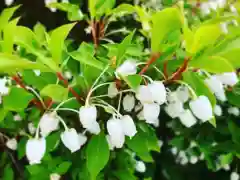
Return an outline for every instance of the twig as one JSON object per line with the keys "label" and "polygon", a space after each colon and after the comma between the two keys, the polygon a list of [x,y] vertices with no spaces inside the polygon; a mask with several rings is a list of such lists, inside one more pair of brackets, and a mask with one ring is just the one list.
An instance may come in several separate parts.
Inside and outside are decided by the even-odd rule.
{"label": "twig", "polygon": [[168,73],[167,68],[168,64],[168,60],[166,60],[163,65],[163,70],[164,76],[167,80],[168,78]]}
{"label": "twig", "polygon": [[139,73],[141,75],[145,73],[148,69],[150,65],[154,63],[160,56],[162,54],[158,53],[154,53],[156,54],[152,54],[150,58],[146,64],[143,68]]}

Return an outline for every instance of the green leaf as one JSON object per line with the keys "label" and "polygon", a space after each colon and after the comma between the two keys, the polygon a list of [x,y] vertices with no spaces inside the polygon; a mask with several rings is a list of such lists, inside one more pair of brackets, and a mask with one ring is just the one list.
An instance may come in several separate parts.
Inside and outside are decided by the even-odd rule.
{"label": "green leaf", "polygon": [[240,94],[234,93],[235,92],[226,91],[226,95],[229,103],[232,105],[236,106],[240,108]]}
{"label": "green leaf", "polygon": [[22,137],[18,144],[17,152],[18,156],[18,160],[22,159],[25,155],[26,153],[26,144],[28,139],[25,137],[23,139]]}
{"label": "green leaf", "polygon": [[2,180],[14,180],[14,172],[10,164],[8,164],[8,166],[7,164],[5,168],[4,168]]}
{"label": "green leaf", "polygon": [[44,43],[46,40],[45,35],[47,31],[46,30],[45,26],[38,22],[34,27],[33,29],[34,31],[34,35],[35,33],[37,40],[38,38],[38,42]]}
{"label": "green leaf", "polygon": [[185,42],[186,51],[189,52],[191,52],[192,45],[194,40],[194,32],[192,32],[190,28],[186,25],[184,25],[183,30],[183,34]]}
{"label": "green leaf", "polygon": [[123,78],[127,84],[128,84],[131,89],[136,90],[137,90],[137,89],[141,83],[142,81],[142,76],[137,74],[133,75],[131,75],[124,77]]}
{"label": "green leaf", "polygon": [[111,9],[115,6],[116,0],[97,0],[96,7],[95,5],[96,13],[97,18],[99,18],[103,15],[109,12],[110,12]]}
{"label": "green leaf", "polygon": [[52,55],[53,59],[57,64],[61,64],[62,58],[62,52],[64,48],[64,42],[66,38],[70,31],[76,23],[71,23],[73,24],[67,24],[59,27],[52,31],[50,38],[49,44],[49,48]]}
{"label": "green leaf", "polygon": [[179,10],[176,8],[167,8],[163,10],[162,10],[153,15],[152,19],[151,44],[151,48],[153,52],[159,52],[162,50],[163,46],[163,42],[167,35],[172,32],[178,30],[180,31],[181,25],[181,18]]}
{"label": "green leaf", "polygon": [[31,175],[39,175],[41,173],[45,173],[46,171],[46,170],[42,165],[38,164],[34,165],[30,165],[26,166],[26,167],[28,171]]}
{"label": "green leaf", "polygon": [[11,8],[7,8],[3,10],[0,16],[0,33],[8,23],[8,22],[13,15],[16,10],[21,6],[19,5],[17,6],[15,6]]}
{"label": "green leaf", "polygon": [[25,69],[36,69],[40,70],[44,72],[45,71],[49,71],[51,70],[42,64],[36,62],[32,62],[23,58],[21,58],[15,55],[6,54],[4,53],[0,53],[0,72],[12,72],[19,71]]}
{"label": "green leaf", "polygon": [[64,161],[66,162],[63,162],[58,166],[54,172],[59,174],[60,175],[64,175],[66,172],[67,174],[67,172],[71,166],[72,164],[72,163],[68,161]]}
{"label": "green leaf", "polygon": [[210,56],[208,57],[204,56],[199,58],[191,60],[189,64],[191,66],[195,68],[198,68],[203,69],[209,72],[214,73],[232,72],[234,71],[234,68],[227,59],[224,58],[219,56]]}
{"label": "green leaf", "polygon": [[220,163],[222,166],[226,165],[231,164],[231,163],[233,159],[233,154],[231,153],[227,153],[229,154],[221,155],[220,158]]}
{"label": "green leaf", "polygon": [[29,103],[34,97],[33,95],[29,93],[25,90],[21,88],[13,87],[12,87],[8,95],[3,97],[3,103],[4,109],[12,111],[19,111],[23,110],[27,107]]}
{"label": "green leaf", "polygon": [[120,4],[120,5],[113,9],[107,14],[111,15],[110,14],[114,15],[121,14],[131,14],[135,12],[135,10],[134,6],[133,6],[129,4]]}
{"label": "green leaf", "polygon": [[40,94],[43,96],[47,96],[53,99],[53,101],[57,102],[61,102],[67,99],[68,97],[68,89],[61,86],[61,85],[54,84],[50,84],[46,86],[41,90]]}
{"label": "green leaf", "polygon": [[226,59],[232,64],[234,68],[240,68],[240,63],[239,59],[240,55],[240,48],[236,49],[233,49],[219,55],[222,57]]}
{"label": "green leaf", "polygon": [[51,152],[55,150],[58,145],[60,141],[60,132],[57,132],[53,133],[47,136],[46,139],[47,149],[46,147],[46,152]]}
{"label": "green leaf", "polygon": [[88,170],[91,176],[91,178],[92,180],[96,179],[96,178],[100,171],[104,168],[108,161],[110,156],[109,147],[104,134],[102,133],[98,135],[95,135],[91,138],[89,143],[88,143],[86,151],[87,165]]}
{"label": "green leaf", "polygon": [[198,96],[203,95],[207,96],[209,99],[213,107],[216,105],[216,99],[212,92],[210,90],[204,82],[199,76],[198,74],[193,72],[188,71],[183,73],[183,80],[190,85]]}
{"label": "green leaf", "polygon": [[127,170],[116,170],[118,171],[114,171],[114,175],[120,180],[136,180],[136,178],[133,173],[132,173]]}
{"label": "green leaf", "polygon": [[132,39],[135,32],[135,29],[134,31],[124,38],[124,40],[118,45],[117,60],[116,60],[118,67],[121,63],[122,65],[123,59],[123,58],[127,50],[131,44]]}
{"label": "green leaf", "polygon": [[0,108],[0,125],[1,123],[5,118],[8,112],[9,111],[3,108]]}

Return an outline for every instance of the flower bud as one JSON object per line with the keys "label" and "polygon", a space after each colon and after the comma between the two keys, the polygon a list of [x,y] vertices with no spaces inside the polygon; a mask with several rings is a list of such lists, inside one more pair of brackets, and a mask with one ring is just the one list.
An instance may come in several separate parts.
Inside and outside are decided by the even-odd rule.
{"label": "flower bud", "polygon": [[153,103],[153,97],[150,89],[149,86],[141,85],[140,85],[136,93],[136,98],[140,101],[142,102],[140,103]]}
{"label": "flower bud", "polygon": [[52,173],[51,175],[50,173],[50,180],[60,180],[61,178],[61,176],[60,175],[56,173]]}
{"label": "flower bud", "polygon": [[9,149],[13,150],[17,150],[17,142],[15,138],[7,140],[6,145]]}
{"label": "flower bud", "polygon": [[231,114],[235,116],[239,116],[240,114],[240,112],[238,108],[236,107],[232,107],[228,108],[228,113]]}
{"label": "flower bud", "polygon": [[46,140],[43,138],[36,139],[36,138],[34,139],[30,139],[27,141],[26,148],[26,155],[28,160],[31,165],[36,164],[40,164],[41,162],[41,160],[44,156],[46,149]]}
{"label": "flower bud", "polygon": [[181,122],[184,126],[188,127],[188,128],[196,124],[197,122],[196,118],[193,116],[192,112],[188,109],[186,110],[181,113],[180,112],[179,118]]}
{"label": "flower bud", "polygon": [[117,78],[119,78],[118,75],[123,76],[133,75],[137,73],[137,65],[135,61],[133,60],[126,60],[125,62],[116,69],[116,74]]}
{"label": "flower bud", "polygon": [[39,124],[41,135],[44,137],[48,136],[50,133],[58,129],[59,129],[59,120],[56,114],[54,113],[45,113],[41,118]]}
{"label": "flower bud", "polygon": [[198,157],[194,156],[191,156],[190,159],[190,163],[192,164],[196,164],[198,161]]}
{"label": "flower bud", "polygon": [[164,84],[160,81],[155,81],[149,85],[149,88],[152,95],[153,100],[160,105],[161,105],[166,102],[167,96],[166,88],[165,88]]}
{"label": "flower bud", "polygon": [[112,119],[108,120],[107,125],[107,130],[110,137],[110,141],[112,145],[113,146],[117,148],[122,148],[125,141],[125,136],[124,132],[122,128],[122,124],[121,120],[114,118],[110,118]]}
{"label": "flower bud", "polygon": [[33,123],[31,121],[28,125],[28,129],[31,135],[33,135],[36,131],[36,129]]}
{"label": "flower bud", "polygon": [[215,105],[214,110],[214,114],[217,116],[222,116],[222,109],[220,105]]}
{"label": "flower bud", "polygon": [[216,75],[216,76],[222,83],[226,85],[233,86],[238,83],[238,78],[236,73],[234,72],[226,72],[228,73],[219,74],[221,75]]}
{"label": "flower bud", "polygon": [[137,172],[144,173],[146,170],[146,166],[145,166],[144,162],[141,161],[137,161],[136,164],[135,168]]}
{"label": "flower bud", "polygon": [[65,130],[65,131],[61,133],[61,139],[63,143],[71,152],[72,153],[73,153],[80,149],[81,146],[79,136],[74,128],[70,128],[72,129]]}
{"label": "flower bud", "polygon": [[195,100],[191,100],[189,104],[190,108],[195,116],[203,122],[205,122],[209,120],[213,117],[213,111],[212,106],[209,100],[206,96],[200,96]]}
{"label": "flower bud", "polygon": [[125,135],[130,137],[131,139],[137,132],[136,127],[132,118],[130,118],[132,117],[128,115],[124,115],[121,119],[121,120],[123,131]]}
{"label": "flower bud", "polygon": [[183,103],[187,102],[189,98],[189,89],[185,86],[180,86],[176,91],[177,99]]}
{"label": "flower bud", "polygon": [[143,115],[147,123],[151,124],[155,124],[156,122],[157,120],[158,122],[158,117],[160,113],[160,106],[158,104],[154,103],[150,104],[144,104],[143,107]]}
{"label": "flower bud", "polygon": [[135,99],[133,95],[129,94],[127,94],[123,99],[123,107],[125,111],[130,112],[131,112],[135,105]]}
{"label": "flower bud", "polygon": [[177,117],[183,112],[184,112],[183,103],[179,101],[176,101],[176,102],[168,104],[165,108],[166,113],[172,118],[176,118]]}
{"label": "flower bud", "polygon": [[108,95],[110,98],[114,98],[118,93],[118,90],[115,83],[111,83],[108,87]]}

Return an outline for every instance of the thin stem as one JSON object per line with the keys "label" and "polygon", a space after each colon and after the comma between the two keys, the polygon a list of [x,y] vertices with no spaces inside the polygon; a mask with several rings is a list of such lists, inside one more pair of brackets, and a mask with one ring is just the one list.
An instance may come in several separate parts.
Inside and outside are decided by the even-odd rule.
{"label": "thin stem", "polygon": [[39,122],[36,130],[35,139],[39,139],[39,135],[40,127],[40,120]]}
{"label": "thin stem", "polygon": [[[104,108],[108,107],[114,110],[115,112],[116,113],[120,115],[121,117],[121,114],[112,106],[103,100],[99,99],[95,99],[100,103],[103,103],[101,104],[96,104],[99,106]],[[95,102],[94,104],[96,105]],[[106,106],[103,106],[104,105]]]}
{"label": "thin stem", "polygon": [[194,100],[195,98],[196,100],[197,96],[195,92],[190,85],[183,81],[179,80],[175,80],[174,82],[178,82],[177,83],[185,85],[189,90],[191,93],[193,97]]}
{"label": "thin stem", "polygon": [[[96,99],[105,97],[109,97],[109,95],[107,94],[103,94],[105,95],[94,96],[89,99],[93,100],[91,99]],[[128,89],[120,91],[116,94],[118,94],[128,92],[135,92],[131,89]]]}
{"label": "thin stem", "polygon": [[71,111],[79,114],[79,111],[75,110],[76,109],[66,108],[58,108],[58,111]]}
{"label": "thin stem", "polygon": [[75,99],[77,98],[75,97],[71,97],[73,98],[70,98],[60,103],[54,110],[56,112],[60,107],[66,103]]}
{"label": "thin stem", "polygon": [[45,110],[46,108],[45,103],[44,102],[40,95],[32,88],[28,86],[26,86],[26,89],[29,90],[38,98],[42,105]]}
{"label": "thin stem", "polygon": [[120,28],[122,29],[113,30],[105,34],[105,36],[109,36],[114,34],[123,32],[124,34],[124,32],[128,33],[131,31],[129,31],[125,28]]}
{"label": "thin stem", "polygon": [[118,107],[117,111],[120,112],[121,104],[122,97],[122,93],[120,93],[119,98]]}
{"label": "thin stem", "polygon": [[142,75],[142,77],[146,78],[151,84],[153,81],[150,77],[146,75]]}
{"label": "thin stem", "polygon": [[147,62],[146,64],[140,72],[139,74],[141,75],[145,73],[151,64],[152,64],[160,57],[160,53],[155,53],[157,54],[152,54],[150,58]]}
{"label": "thin stem", "polygon": [[155,66],[153,66],[156,71],[163,76],[164,79],[167,79],[163,72]]}
{"label": "thin stem", "polygon": [[57,117],[62,124],[63,124],[65,131],[69,130],[68,129],[67,125],[66,124],[63,119],[59,116],[57,116]]}

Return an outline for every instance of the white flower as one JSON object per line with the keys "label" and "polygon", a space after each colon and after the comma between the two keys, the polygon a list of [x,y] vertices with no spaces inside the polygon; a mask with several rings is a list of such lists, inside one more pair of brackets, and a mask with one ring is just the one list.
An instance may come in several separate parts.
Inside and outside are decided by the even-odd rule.
{"label": "white flower", "polygon": [[165,108],[166,113],[171,117],[174,118],[178,117],[184,110],[183,105],[183,103],[179,101],[176,101],[176,102],[168,104]]}
{"label": "white flower", "polygon": [[135,61],[133,60],[126,60],[125,62],[116,69],[116,75],[118,79],[118,75],[123,76],[133,75],[137,73],[137,65]]}
{"label": "white flower", "polygon": [[158,145],[160,149],[163,145],[163,141],[162,140],[158,140]]}
{"label": "white flower", "polygon": [[153,96],[151,91],[149,87],[150,86],[140,85],[138,89],[137,88],[136,97],[140,102],[141,100],[141,103],[153,103],[154,99],[153,101]]}
{"label": "white flower", "polygon": [[115,147],[111,140],[110,136],[108,135],[106,135],[106,139],[108,143],[108,145],[110,150],[114,150]]}
{"label": "white flower", "polygon": [[72,153],[73,153],[80,149],[81,145],[80,143],[80,139],[79,136],[74,128],[70,128],[72,129],[65,130],[65,131],[61,133],[61,139],[63,143],[71,152]]}
{"label": "white flower", "polygon": [[40,76],[41,75],[41,71],[39,70],[33,70],[33,72],[34,72],[36,76]]}
{"label": "white flower", "polygon": [[14,115],[13,119],[15,120],[13,121],[22,121],[22,117],[18,114]]}
{"label": "white flower", "polygon": [[221,81],[215,76],[211,76],[210,78],[206,79],[205,78],[205,82],[211,91],[215,94],[218,99],[222,101],[226,101],[227,99],[225,94],[224,87]]}
{"label": "white flower", "polygon": [[158,117],[160,113],[160,106],[158,104],[154,103],[150,104],[144,104],[143,107],[143,113],[144,119],[145,119],[147,123],[151,124],[155,124],[156,122],[157,120],[158,122]]}
{"label": "white flower", "polygon": [[118,90],[115,83],[111,83],[108,87],[108,96],[111,98],[115,98],[113,97],[117,96],[118,92]]}
{"label": "white flower", "polygon": [[172,149],[171,147],[171,152],[173,155],[177,155],[178,151],[179,150],[175,147],[173,147]]}
{"label": "white flower", "polygon": [[216,75],[216,76],[222,83],[226,85],[233,86],[238,83],[238,78],[236,73],[234,72],[226,72],[228,73],[219,74],[221,75]]}
{"label": "white flower", "polygon": [[226,165],[222,165],[224,166],[222,167],[225,171],[229,171],[230,169],[230,168],[229,164],[224,164]]}
{"label": "white flower", "polygon": [[136,171],[142,173],[144,173],[146,171],[146,167],[144,163],[145,162],[139,161],[137,161],[135,167]]}
{"label": "white flower", "polygon": [[51,175],[50,173],[50,180],[60,180],[61,178],[61,176],[60,175],[56,173],[52,173]]}
{"label": "white flower", "polygon": [[190,159],[190,163],[192,164],[196,164],[198,161],[198,157],[194,156],[191,156]]}
{"label": "white flower", "polygon": [[86,126],[85,126],[88,131],[93,134],[97,134],[96,135],[100,133],[101,130],[100,127],[99,123],[97,121],[93,121],[90,125],[90,123]]}
{"label": "white flower", "polygon": [[131,139],[137,132],[136,127],[132,118],[130,117],[132,116],[127,115],[123,115],[125,116],[121,117],[122,128],[125,135],[130,137]]}
{"label": "white flower", "polygon": [[194,115],[198,118],[203,122],[205,122],[209,120],[213,117],[213,111],[212,106],[209,100],[206,96],[199,96],[197,99],[193,100],[190,101],[189,105]]}
{"label": "white flower", "polygon": [[217,116],[222,116],[222,109],[220,105],[215,105],[214,110],[214,114]]}
{"label": "white flower", "polygon": [[208,3],[206,2],[202,3],[201,2],[200,8],[203,15],[207,15],[210,14],[211,10],[210,12],[210,7]]}
{"label": "white flower", "polygon": [[196,124],[197,122],[196,118],[193,116],[192,112],[188,109],[184,111],[185,112],[180,113],[179,118],[181,122],[184,126],[188,127],[188,128]]}
{"label": "white flower", "polygon": [[84,29],[85,33],[87,34],[91,34],[92,28],[93,27],[89,26],[88,27]]}
{"label": "white flower", "polygon": [[27,141],[26,148],[26,155],[28,160],[31,165],[35,164],[39,164],[41,163],[41,159],[42,159],[45,153],[46,149],[46,140],[44,138],[41,138],[37,139],[30,139]]}
{"label": "white flower", "polygon": [[64,73],[64,77],[69,80],[73,77],[72,73],[69,71],[65,71]]}
{"label": "white flower", "polygon": [[180,164],[182,165],[186,165],[188,163],[188,159],[185,152],[184,151],[180,151],[178,157],[180,160]]}
{"label": "white flower", "polygon": [[9,149],[13,150],[17,150],[17,142],[15,138],[7,140],[6,145]]}
{"label": "white flower", "polygon": [[7,6],[11,6],[9,5],[13,4],[14,0],[5,0],[6,7]]}
{"label": "white flower", "polygon": [[39,124],[40,129],[41,131],[41,135],[44,137],[48,136],[50,133],[58,129],[59,129],[59,120],[56,114],[54,113],[45,113],[41,118]]}
{"label": "white flower", "polygon": [[230,176],[230,180],[239,180],[239,174],[236,172],[232,172]]}
{"label": "white flower", "polygon": [[150,28],[149,22],[145,21],[142,23],[142,26],[143,30],[148,31],[150,31],[151,27]]}
{"label": "white flower", "polygon": [[62,0],[62,3],[69,3],[69,0]]}
{"label": "white flower", "polygon": [[235,116],[239,116],[240,114],[240,112],[238,108],[236,107],[232,107],[228,108],[228,113],[231,114]]}
{"label": "white flower", "polygon": [[78,134],[80,146],[83,146],[87,141],[87,137],[83,134],[80,133]]}
{"label": "white flower", "polygon": [[[51,3],[56,3],[58,1],[56,0],[46,0],[44,1],[46,6]],[[53,12],[56,12],[56,8],[51,8],[49,9]]]}
{"label": "white flower", "polygon": [[161,105],[166,102],[167,96],[166,88],[165,88],[164,84],[160,81],[156,81],[152,82],[150,85],[149,83],[149,88],[152,95],[153,100],[160,105]]}
{"label": "white flower", "polygon": [[204,153],[201,153],[200,157],[199,158],[200,160],[204,160],[205,156]]}
{"label": "white flower", "polygon": [[195,141],[191,141],[190,144],[190,148],[193,148],[197,146],[197,143]]}
{"label": "white flower", "polygon": [[112,119],[108,120],[107,125],[107,130],[110,137],[110,141],[113,146],[117,148],[122,148],[125,141],[125,136],[124,132],[122,128],[122,125],[121,120],[120,120],[116,118],[110,118]]}
{"label": "white flower", "polygon": [[28,125],[28,129],[31,135],[32,135],[36,132],[36,128],[32,122],[31,121]]}
{"label": "white flower", "polygon": [[135,105],[135,99],[133,95],[129,94],[127,94],[123,99],[123,103],[122,101],[123,105],[123,109],[128,112],[131,112]]}
{"label": "white flower", "polygon": [[189,98],[189,89],[185,86],[181,86],[177,88],[176,93],[178,100],[182,102],[183,103],[187,102]]}
{"label": "white flower", "polygon": [[167,101],[170,103],[174,103],[180,101],[178,98],[178,96],[177,92],[169,92],[167,95]]}
{"label": "white flower", "polygon": [[2,78],[1,80],[0,78],[0,94],[3,95],[7,95],[9,91],[9,89],[6,85],[6,84],[8,80],[6,78]]}

